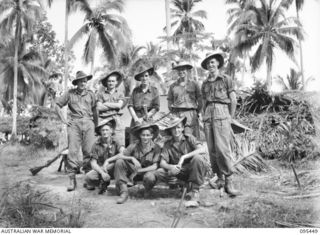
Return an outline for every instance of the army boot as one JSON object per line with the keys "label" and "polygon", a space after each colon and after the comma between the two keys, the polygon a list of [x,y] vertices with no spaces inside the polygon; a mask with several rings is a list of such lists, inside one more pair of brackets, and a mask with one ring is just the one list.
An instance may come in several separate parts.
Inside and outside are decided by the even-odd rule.
{"label": "army boot", "polygon": [[229,196],[233,197],[241,195],[241,193],[235,189],[234,189],[231,176],[227,176],[229,177],[225,177],[225,184],[224,189],[225,187],[225,192],[229,194]]}
{"label": "army boot", "polygon": [[74,191],[77,185],[76,178],[76,177],[75,173],[71,173],[67,176],[69,176],[69,186],[67,187],[67,191],[70,192],[70,191]]}
{"label": "army boot", "polygon": [[128,198],[128,189],[126,183],[120,183],[119,186],[120,194],[120,198],[117,199],[116,203],[118,204],[122,204],[126,202]]}

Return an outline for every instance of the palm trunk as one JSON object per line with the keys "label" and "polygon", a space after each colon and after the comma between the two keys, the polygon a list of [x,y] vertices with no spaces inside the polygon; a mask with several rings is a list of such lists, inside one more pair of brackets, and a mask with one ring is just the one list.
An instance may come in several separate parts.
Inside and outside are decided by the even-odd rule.
{"label": "palm trunk", "polygon": [[20,10],[21,8],[22,0],[19,0],[18,5],[18,14],[16,19],[15,40],[15,45],[14,64],[14,72],[13,91],[13,103],[12,114],[13,120],[12,127],[11,140],[15,142],[17,135],[17,92],[18,86],[17,88],[18,72],[18,53],[20,41],[20,36],[21,28],[20,30],[21,25],[20,24],[21,14]]}
{"label": "palm trunk", "polygon": [[267,65],[267,90],[270,95],[271,93],[271,88],[272,84],[271,75],[271,71],[272,69],[270,65]]}
{"label": "palm trunk", "polygon": [[[303,60],[303,56],[302,43],[300,39],[299,40],[300,59],[300,68],[302,83],[302,90],[305,91],[305,80],[304,73]],[[299,13],[297,8],[296,10],[297,18],[300,23]]]}
{"label": "palm trunk", "polygon": [[65,93],[67,91],[68,77],[68,58],[69,54],[68,41],[68,18],[69,14],[68,9],[68,0],[64,0],[66,1],[65,18],[65,35],[64,44],[65,48],[64,55],[64,89]]}
{"label": "palm trunk", "polygon": [[[171,31],[171,27],[170,20],[171,22],[170,15],[170,9],[169,0],[165,0],[166,19],[166,29],[167,39],[168,37],[167,42],[167,53],[171,48],[171,47],[169,39]],[[169,74],[171,70],[171,65],[170,61],[167,61],[167,73],[169,77]]]}

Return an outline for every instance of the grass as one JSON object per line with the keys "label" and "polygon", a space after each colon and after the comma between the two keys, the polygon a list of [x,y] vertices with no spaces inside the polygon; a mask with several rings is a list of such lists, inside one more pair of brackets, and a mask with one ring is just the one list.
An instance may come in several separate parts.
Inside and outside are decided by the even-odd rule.
{"label": "grass", "polygon": [[6,189],[1,198],[0,209],[0,221],[1,227],[66,227],[64,228],[73,227],[82,227],[83,222],[82,215],[81,202],[74,204],[73,203],[70,211],[66,213],[66,209],[62,209],[55,205],[50,198],[48,191],[40,191],[27,182],[19,182],[12,187]]}

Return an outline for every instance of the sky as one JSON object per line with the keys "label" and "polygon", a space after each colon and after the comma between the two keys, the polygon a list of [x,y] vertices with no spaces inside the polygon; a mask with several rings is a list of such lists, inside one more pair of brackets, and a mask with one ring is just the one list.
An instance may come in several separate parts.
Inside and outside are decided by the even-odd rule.
{"label": "sky", "polygon": [[[132,31],[133,43],[137,45],[146,45],[147,42],[160,42],[159,36],[165,36],[163,29],[165,25],[165,0],[125,0],[125,8],[122,14],[127,20],[128,24]],[[320,1],[312,0],[306,1],[300,16],[305,32],[305,40],[302,45],[303,48],[305,77],[307,78],[311,76],[317,79],[309,84],[309,90],[320,90],[320,67],[319,63],[320,59],[320,28],[317,23],[320,22]],[[207,12],[207,20],[203,20],[206,31],[212,33],[216,39],[221,39],[226,36],[227,28],[227,8],[223,0],[203,0],[194,10],[201,9]],[[65,0],[55,0],[51,8],[47,10],[48,19],[57,35],[57,39],[62,43],[64,40],[64,12]],[[273,76],[279,75],[284,77],[289,73],[291,67],[297,69],[295,64],[289,60],[286,56],[281,53],[276,53],[273,70]],[[80,69],[90,73],[90,67],[83,64],[81,58],[84,43],[80,41],[75,46],[73,50],[77,59],[76,59],[74,67],[75,72]],[[83,23],[83,14],[78,13],[70,15],[69,26],[69,39],[80,28]],[[260,70],[256,73],[256,77],[265,77],[266,70],[263,65]],[[291,9],[288,16],[295,16],[294,9]],[[246,74],[246,79],[250,77],[253,75],[250,74]],[[204,58],[204,54],[199,56]],[[196,63],[200,64],[201,60]],[[298,54],[296,57],[299,58]]]}

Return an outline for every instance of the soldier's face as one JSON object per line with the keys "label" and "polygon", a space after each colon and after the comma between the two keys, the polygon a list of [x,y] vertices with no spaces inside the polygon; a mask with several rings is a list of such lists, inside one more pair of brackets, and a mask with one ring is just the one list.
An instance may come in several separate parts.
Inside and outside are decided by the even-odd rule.
{"label": "soldier's face", "polygon": [[143,85],[147,85],[149,82],[150,76],[148,72],[145,72],[141,77],[141,84]]}
{"label": "soldier's face", "polygon": [[207,67],[210,73],[214,73],[214,72],[218,71],[219,61],[217,59],[213,58],[211,59],[207,62]]}
{"label": "soldier's face", "polygon": [[101,127],[100,130],[101,135],[103,138],[107,138],[111,136],[113,132],[112,128],[108,125],[105,125]]}
{"label": "soldier's face", "polygon": [[187,76],[187,72],[186,68],[181,68],[177,69],[177,70],[179,78],[185,78]]}
{"label": "soldier's face", "polygon": [[171,132],[174,137],[178,137],[182,135],[183,133],[184,127],[182,123],[179,123],[179,124],[172,128],[171,131]]}
{"label": "soldier's face", "polygon": [[145,129],[141,131],[140,136],[141,142],[145,144],[149,143],[152,139],[153,138],[153,134],[151,129]]}
{"label": "soldier's face", "polygon": [[79,80],[78,79],[77,86],[79,90],[84,90],[86,88],[87,82],[88,81],[87,78],[84,78]]}
{"label": "soldier's face", "polygon": [[109,77],[107,81],[107,87],[108,89],[112,89],[116,87],[117,83],[117,77],[113,75]]}

